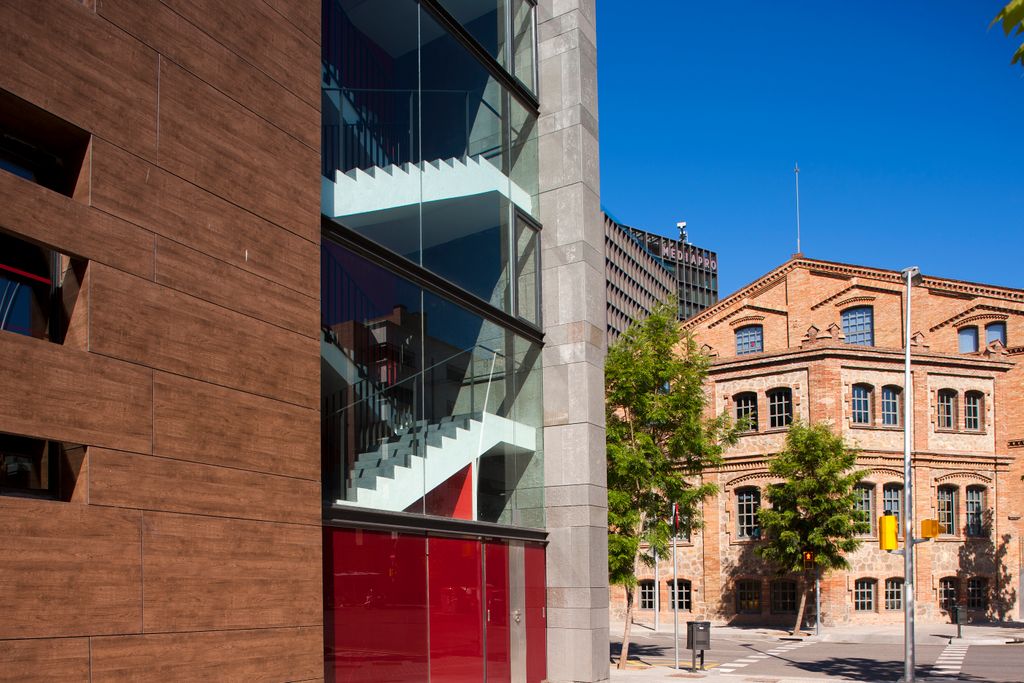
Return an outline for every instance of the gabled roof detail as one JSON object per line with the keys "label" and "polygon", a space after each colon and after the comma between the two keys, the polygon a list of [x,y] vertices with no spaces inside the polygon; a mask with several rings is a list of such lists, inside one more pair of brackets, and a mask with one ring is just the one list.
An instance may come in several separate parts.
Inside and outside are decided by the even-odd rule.
{"label": "gabled roof detail", "polygon": [[[858,291],[872,292],[892,294],[901,294],[899,289],[879,287],[860,283],[855,283],[850,286],[824,299],[811,307],[811,310],[816,310],[848,294]],[[841,307],[853,302],[861,300],[869,301],[875,299],[875,296],[854,296],[835,303],[835,307]]]}
{"label": "gabled roof detail", "polygon": [[998,321],[1008,320],[1009,315],[1024,315],[1024,311],[987,304],[976,304],[965,309],[929,329],[933,332],[947,326],[959,327],[968,323],[987,320]]}
{"label": "gabled roof detail", "polygon": [[762,315],[751,315],[738,318],[733,320],[729,322],[730,327],[735,327],[740,325],[744,323],[753,322],[757,322],[765,320],[766,316]]}
{"label": "gabled roof detail", "polygon": [[[769,314],[785,316],[787,311],[749,304],[746,304],[725,316],[719,320],[709,325],[709,328],[713,328],[734,318],[741,313],[746,311],[767,313]],[[760,316],[760,319],[764,320],[764,316]]]}

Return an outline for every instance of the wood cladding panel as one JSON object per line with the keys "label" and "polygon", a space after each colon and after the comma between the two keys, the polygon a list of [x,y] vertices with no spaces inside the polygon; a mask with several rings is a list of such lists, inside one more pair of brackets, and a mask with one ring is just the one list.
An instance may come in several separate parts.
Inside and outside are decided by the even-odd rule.
{"label": "wood cladding panel", "polygon": [[232,310],[293,331],[308,337],[319,338],[319,301],[172,241],[158,236],[155,255],[154,278],[157,282]]}
{"label": "wood cladding panel", "polygon": [[[104,0],[97,10],[100,14],[159,53],[313,149],[320,149],[319,109],[306,102],[228,49],[158,0]],[[307,80],[314,79],[312,71]],[[317,13],[321,7],[316,3]]]}
{"label": "wood cladding panel", "polygon": [[93,266],[91,274],[91,315],[90,346],[93,351],[158,369],[240,389],[312,408],[319,404],[319,354],[317,342],[199,299],[111,269]]}
{"label": "wood cladding panel", "polygon": [[319,625],[322,620],[321,531],[319,526],[304,526],[144,512],[144,632],[151,632]]}
{"label": "wood cladding panel", "polygon": [[294,628],[204,632],[93,638],[92,643],[92,683],[191,681],[208,681],[248,683],[302,680],[323,673],[323,650],[322,627]]}
{"label": "wood cladding panel", "polygon": [[39,683],[55,681],[70,682],[89,682],[89,640],[85,638],[56,638],[52,639],[9,640],[0,640],[0,683]]}
{"label": "wood cladding panel", "polygon": [[[306,36],[265,3],[253,3],[246,0],[163,0],[167,5],[225,46],[290,90],[312,106],[320,107],[320,49],[319,38],[312,39]],[[313,11],[319,16],[320,2],[312,0],[293,0],[291,4],[307,6],[306,13]],[[315,10],[307,7],[315,4]]]}
{"label": "wood cladding panel", "polygon": [[98,16],[80,3],[61,0],[36,0],[32,2],[0,2],[0,74],[1,87],[95,134],[148,158],[154,158],[157,138],[157,54]]}
{"label": "wood cladding panel", "polygon": [[154,379],[154,454],[203,463],[320,481],[319,411],[277,401],[178,376],[157,372]]}
{"label": "wood cladding panel", "polygon": [[152,277],[154,237],[152,233],[137,226],[86,206],[65,196],[9,173],[0,173],[0,224],[5,230],[57,249],[65,253],[104,263],[116,268],[147,278]]}
{"label": "wood cladding panel", "polygon": [[140,540],[141,512],[0,496],[0,549],[0,593],[3,597],[3,615],[0,619],[0,638],[36,638],[138,632],[142,625],[142,586]]}
{"label": "wood cladding panel", "polygon": [[321,40],[321,2],[314,0],[267,0],[268,4],[287,19],[306,36],[320,46]]}
{"label": "wood cladding panel", "polygon": [[[317,241],[319,234],[320,184],[319,151],[314,151],[252,113],[174,64],[165,60],[161,63],[159,119],[160,123],[159,156],[162,167],[311,241]],[[238,18],[243,21],[248,12],[242,12]]]}
{"label": "wood cladding panel", "polygon": [[107,506],[314,525],[321,521],[320,486],[318,482],[138,454],[92,448],[89,452],[89,497],[91,504]]}
{"label": "wood cladding panel", "polygon": [[6,368],[16,368],[17,372],[5,372],[0,397],[0,431],[23,435],[149,453],[152,443],[152,374],[149,370],[41,340],[5,332],[0,334],[0,355]]}
{"label": "wood cladding panel", "polygon": [[304,239],[139,158],[101,141],[94,141],[91,202],[93,206],[242,269],[273,281],[312,297],[319,297],[319,236],[313,241]]}

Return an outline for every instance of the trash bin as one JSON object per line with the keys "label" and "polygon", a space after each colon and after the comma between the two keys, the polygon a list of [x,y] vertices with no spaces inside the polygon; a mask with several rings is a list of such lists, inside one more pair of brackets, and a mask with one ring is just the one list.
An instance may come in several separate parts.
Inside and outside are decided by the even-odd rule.
{"label": "trash bin", "polygon": [[696,650],[710,650],[710,629],[711,623],[708,621],[687,621],[687,649]]}
{"label": "trash bin", "polygon": [[953,608],[953,615],[954,623],[959,625],[968,624],[968,618],[967,607],[960,605],[958,605]]}

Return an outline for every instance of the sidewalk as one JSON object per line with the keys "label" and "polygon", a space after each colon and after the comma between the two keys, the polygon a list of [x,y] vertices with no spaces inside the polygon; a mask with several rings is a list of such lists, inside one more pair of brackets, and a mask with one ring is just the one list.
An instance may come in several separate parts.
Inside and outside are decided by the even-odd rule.
{"label": "sidewalk", "polygon": [[[631,660],[629,669],[617,670],[613,661],[610,671],[610,681],[659,681],[676,682],[686,680],[703,680],[711,682],[735,682],[747,678],[769,680],[773,683],[834,683],[835,679],[817,677],[743,676],[738,673],[722,673],[713,668],[700,672],[689,672],[690,652],[680,662],[684,669],[677,670],[664,666],[649,666]],[[957,626],[949,624],[918,624],[915,633],[915,642],[922,645],[943,645],[952,642],[973,645],[997,645],[1024,641],[1024,623],[1007,623],[1000,624],[970,624],[963,627],[963,639],[956,639]],[[870,644],[875,643],[890,644],[903,641],[903,624],[890,625],[823,627],[819,636],[806,636],[801,639],[809,642]],[[779,629],[724,626],[712,626],[712,645],[716,638],[734,640],[755,637],[766,640],[793,640],[788,631]],[[611,634],[621,633],[623,624],[610,624]],[[671,637],[672,628],[670,623],[667,629],[663,627],[657,633]],[[654,633],[649,627],[633,625],[644,633]],[[685,625],[681,625],[680,641],[685,644]],[[930,680],[917,678],[920,683]]]}

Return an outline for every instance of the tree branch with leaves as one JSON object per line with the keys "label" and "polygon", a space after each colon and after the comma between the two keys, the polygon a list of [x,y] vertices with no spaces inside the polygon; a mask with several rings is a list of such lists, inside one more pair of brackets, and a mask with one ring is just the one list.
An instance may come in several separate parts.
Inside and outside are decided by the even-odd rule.
{"label": "tree branch with leaves", "polygon": [[702,472],[721,463],[722,450],[736,441],[738,430],[727,416],[706,418],[707,398],[703,387],[711,360],[699,350],[692,336],[679,326],[674,301],[656,308],[646,319],[634,323],[609,350],[605,365],[609,528],[609,581],[625,588],[627,599],[626,622],[618,668],[623,668],[628,657],[638,571],[641,565],[654,563],[644,547],[664,556],[672,533],[668,519],[672,505],[677,503],[684,532],[701,527],[701,504],[704,499],[717,493],[717,485],[701,480]]}
{"label": "tree branch with leaves", "polygon": [[[813,553],[815,571],[826,571],[850,568],[846,555],[861,546],[858,535],[868,533],[872,527],[865,513],[857,509],[856,485],[866,474],[866,470],[856,470],[857,450],[846,446],[842,436],[834,434],[828,424],[820,423],[809,426],[795,421],[789,429],[784,450],[770,460],[769,473],[783,481],[766,486],[766,496],[769,506],[759,510],[758,517],[766,539],[755,552],[763,559],[774,564],[780,575],[803,571],[805,550]],[[801,589],[794,632],[799,633],[805,607],[809,580]]]}
{"label": "tree branch with leaves", "polygon": [[[1010,0],[1006,6],[1001,10],[991,22],[990,27],[1001,22],[1003,31],[1005,36],[1024,34],[1024,0]],[[1024,69],[1024,43],[1022,43],[1015,52],[1011,60],[1011,64],[1019,63]]]}

